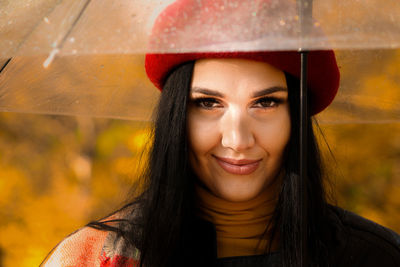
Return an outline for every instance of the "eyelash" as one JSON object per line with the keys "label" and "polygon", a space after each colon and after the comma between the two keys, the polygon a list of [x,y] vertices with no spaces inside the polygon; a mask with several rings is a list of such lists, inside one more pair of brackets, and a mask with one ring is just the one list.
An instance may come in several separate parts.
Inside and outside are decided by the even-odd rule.
{"label": "eyelash", "polygon": [[217,99],[213,98],[200,97],[193,100],[193,101],[195,104],[197,106],[201,108],[208,109],[208,110],[213,108],[214,107],[206,106],[205,103],[208,103],[219,104],[219,101]]}
{"label": "eyelash", "polygon": [[[263,106],[262,104],[259,108],[271,108],[279,106],[279,104],[283,103],[284,100],[280,98],[274,97],[262,97],[253,102],[255,103],[253,104],[260,104],[268,101],[271,105]],[[206,106],[205,103],[217,104],[221,103],[216,99],[214,98],[204,97],[200,97],[192,100],[195,104],[197,106],[204,109],[210,110],[214,108],[216,107],[214,106]]]}
{"label": "eyelash", "polygon": [[282,102],[283,104],[283,99],[275,97],[263,97],[261,98],[256,100],[255,103],[255,104],[259,104],[263,102],[264,100],[265,102],[268,101],[269,103],[273,103],[271,107],[271,105],[265,106],[261,106],[261,108],[270,108],[279,106]]}

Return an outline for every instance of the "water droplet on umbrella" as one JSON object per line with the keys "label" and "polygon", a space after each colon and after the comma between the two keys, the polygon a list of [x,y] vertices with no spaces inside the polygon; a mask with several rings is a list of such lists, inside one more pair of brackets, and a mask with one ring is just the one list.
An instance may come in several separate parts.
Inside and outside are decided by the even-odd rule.
{"label": "water droplet on umbrella", "polygon": [[57,53],[58,54],[60,49],[56,48],[52,50],[48,57],[43,63],[43,67],[47,69],[54,59]]}

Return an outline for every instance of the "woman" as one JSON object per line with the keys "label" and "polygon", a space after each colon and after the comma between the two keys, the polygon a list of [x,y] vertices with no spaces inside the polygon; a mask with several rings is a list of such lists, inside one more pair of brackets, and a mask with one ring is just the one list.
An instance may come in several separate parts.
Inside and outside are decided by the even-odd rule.
{"label": "woman", "polygon": [[[99,222],[93,222],[62,241],[45,261],[43,266],[281,266],[299,266],[301,221],[297,214],[299,204],[297,188],[299,183],[298,142],[299,55],[295,52],[228,52],[222,53],[150,54],[146,55],[146,70],[150,79],[162,92],[155,120],[152,146],[147,170],[143,176],[144,191],[129,205]],[[313,133],[312,118],[309,117],[307,192],[308,204],[307,248],[308,262],[313,266],[400,266],[400,237],[393,232],[355,215],[328,204],[323,186],[323,171],[318,146]],[[322,111],[331,102],[337,91],[339,78],[338,68],[332,51],[310,52],[309,84],[312,115]],[[154,33],[157,38],[168,27],[174,27],[169,16],[187,5],[187,1],[182,0],[165,11],[156,23]]]}

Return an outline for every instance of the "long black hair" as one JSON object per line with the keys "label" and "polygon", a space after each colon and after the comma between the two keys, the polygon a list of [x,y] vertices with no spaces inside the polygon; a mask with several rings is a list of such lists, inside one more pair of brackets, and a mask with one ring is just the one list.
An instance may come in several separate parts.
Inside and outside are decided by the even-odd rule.
{"label": "long black hair", "polygon": [[[190,86],[195,62],[188,62],[175,69],[166,80],[155,115],[152,136],[152,143],[148,163],[141,182],[145,189],[133,202],[139,210],[139,215],[133,216],[126,223],[131,227],[119,228],[103,227],[98,223],[88,224],[97,228],[115,231],[124,236],[126,240],[140,250],[140,266],[152,267],[167,266],[193,266],[194,259],[190,262],[186,262],[187,258],[182,255],[186,239],[185,234],[191,231],[189,225],[195,208],[194,195],[194,176],[188,160],[188,143],[186,131],[186,113]],[[289,90],[288,97],[291,121],[291,136],[286,148],[283,166],[284,176],[278,202],[268,230],[269,239],[279,238],[281,260],[284,267],[299,266],[300,252],[300,241],[301,219],[297,216],[300,204],[298,188],[300,183],[299,168],[299,80],[286,73],[287,86]],[[316,139],[314,135],[312,119],[308,118],[309,122],[308,137],[307,211],[308,221],[307,233],[308,239],[308,257],[313,266],[325,266],[328,254],[324,244],[323,233],[324,218],[326,214],[327,204],[323,183],[322,167],[320,153]],[[270,252],[268,247],[266,253]]]}

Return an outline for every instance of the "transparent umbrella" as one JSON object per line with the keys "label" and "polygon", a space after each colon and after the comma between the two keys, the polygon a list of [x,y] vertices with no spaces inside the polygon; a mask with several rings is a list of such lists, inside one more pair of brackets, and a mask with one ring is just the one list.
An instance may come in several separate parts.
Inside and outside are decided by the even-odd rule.
{"label": "transparent umbrella", "polygon": [[[145,52],[164,53],[208,51],[289,50],[335,49],[342,74],[340,91],[334,102],[319,120],[326,122],[368,122],[399,121],[400,111],[397,104],[400,99],[398,87],[399,74],[395,67],[388,66],[388,62],[395,57],[399,57],[400,35],[400,3],[394,0],[382,1],[373,0],[363,1],[335,1],[331,0],[299,1],[312,7],[313,20],[305,20],[310,26],[308,31],[301,31],[301,14],[294,0],[277,1],[273,0],[268,1],[269,9],[263,13],[255,12],[264,1],[214,1],[212,5],[205,1],[193,1],[193,9],[181,16],[187,25],[180,30],[172,28],[163,34],[157,43],[148,44],[152,26],[156,17],[172,0],[159,1],[153,0],[108,1],[104,0],[46,1],[42,0],[30,1],[17,0],[0,2],[0,70],[0,110],[7,111],[52,114],[63,114],[143,120],[147,120],[151,113],[151,108],[158,93],[146,79],[143,66],[143,56]],[[210,9],[221,9],[221,17],[206,21],[198,11],[206,3]],[[239,14],[242,7],[254,9],[254,17],[245,19]],[[387,76],[377,84],[379,76]]]}
{"label": "transparent umbrella", "polygon": [[[179,53],[213,51],[274,51],[289,50],[300,51],[304,54],[303,69],[306,65],[306,51],[335,49],[342,72],[342,79],[339,94],[331,106],[320,117],[321,121],[334,123],[355,122],[400,122],[400,75],[399,68],[392,64],[393,57],[400,58],[400,2],[393,0],[382,1],[372,0],[363,1],[353,0],[309,0],[299,1],[285,0],[213,1],[187,0],[193,8],[179,14],[183,27],[177,27],[173,24],[155,40],[150,38],[152,26],[159,13],[173,1],[137,0],[124,1],[90,0],[62,1],[18,1],[1,2],[0,30],[1,71],[0,78],[0,111],[57,114],[82,115],[101,117],[148,120],[158,93],[146,79],[143,66],[143,53]],[[241,11],[244,6],[254,11],[250,17],[243,17]],[[216,12],[221,15],[207,20],[204,12]],[[306,157],[301,157],[300,165],[304,166]],[[259,7],[267,3],[268,8],[264,9]]]}

